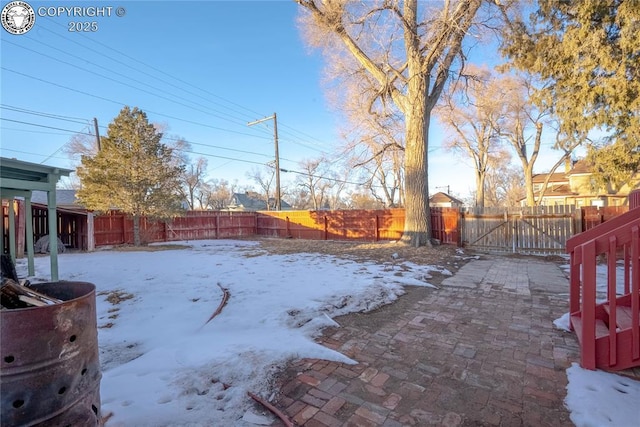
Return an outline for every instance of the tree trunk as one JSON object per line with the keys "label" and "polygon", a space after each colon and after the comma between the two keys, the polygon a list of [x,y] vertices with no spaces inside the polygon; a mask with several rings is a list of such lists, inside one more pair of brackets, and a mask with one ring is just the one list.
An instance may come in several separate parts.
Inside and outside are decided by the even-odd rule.
{"label": "tree trunk", "polygon": [[140,227],[140,216],[134,213],[133,218],[133,228],[134,242],[134,246],[141,246]]}
{"label": "tree trunk", "polygon": [[406,114],[406,132],[405,169],[405,222],[404,233],[401,241],[416,247],[430,244],[430,216],[428,194],[428,167],[427,158],[428,136],[427,132],[431,113],[426,111],[426,106],[423,100],[422,105],[412,104],[411,114]]}
{"label": "tree trunk", "polygon": [[486,172],[476,171],[476,186],[475,205],[480,208],[484,208],[485,204],[485,186]]}
{"label": "tree trunk", "polygon": [[526,195],[526,202],[527,206],[536,206],[535,196],[533,188],[533,162],[526,165],[523,162],[524,177],[525,181]]}

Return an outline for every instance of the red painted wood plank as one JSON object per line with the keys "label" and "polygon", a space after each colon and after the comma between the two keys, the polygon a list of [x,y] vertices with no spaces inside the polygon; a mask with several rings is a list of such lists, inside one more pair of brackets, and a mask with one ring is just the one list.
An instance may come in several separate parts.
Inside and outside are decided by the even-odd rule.
{"label": "red painted wood plank", "polygon": [[[630,306],[617,305],[615,312],[615,323],[618,328],[622,330],[630,329],[632,325],[632,310]],[[611,316],[614,314],[611,304],[604,304],[603,306],[606,312]],[[613,317],[610,317],[610,324],[613,324]]]}
{"label": "red painted wood plank", "polygon": [[581,305],[582,325],[581,354],[581,367],[592,370],[596,369],[596,321],[595,312],[596,290],[596,259],[595,242],[591,241],[581,246],[583,263],[582,267],[582,301]]}
{"label": "red painted wood plank", "polygon": [[[631,329],[632,341],[631,346],[634,360],[640,359],[640,226],[634,226],[631,231],[632,238],[631,241],[631,269],[632,273],[631,286],[631,296],[632,324]],[[640,211],[638,207],[635,211]]]}
{"label": "red painted wood plank", "polygon": [[[595,339],[607,338],[609,335],[609,329],[604,321],[600,319],[596,319],[594,323],[595,327]],[[582,319],[580,315],[571,315],[571,323],[579,339],[580,343],[582,343],[580,337],[582,337],[583,325]]]}
{"label": "red painted wood plank", "polygon": [[611,310],[609,314],[610,335],[609,344],[609,361],[610,365],[615,365],[617,362],[617,354],[616,350],[617,346],[617,331],[615,325],[617,325],[617,292],[616,263],[616,256],[617,240],[615,236],[611,236],[609,239],[609,247],[607,253],[607,277],[608,281],[607,286],[607,298],[610,302],[610,306]]}

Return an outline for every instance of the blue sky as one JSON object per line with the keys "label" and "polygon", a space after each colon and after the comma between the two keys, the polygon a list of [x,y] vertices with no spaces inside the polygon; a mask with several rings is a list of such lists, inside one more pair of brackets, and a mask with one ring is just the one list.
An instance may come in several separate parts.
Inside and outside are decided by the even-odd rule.
{"label": "blue sky", "polygon": [[[92,118],[97,118],[104,136],[107,126],[124,105],[137,106],[147,112],[150,121],[168,125],[166,134],[184,138],[192,143],[192,159],[202,155],[208,160],[209,177],[249,183],[246,172],[273,159],[273,122],[248,127],[247,122],[277,113],[282,168],[299,170],[298,161],[334,152],[339,143],[339,114],[328,105],[322,86],[323,59],[319,52],[311,52],[305,45],[296,24],[297,6],[293,1],[277,1],[197,1],[43,2],[29,1],[33,8],[59,6],[112,6],[112,16],[93,18],[37,16],[35,26],[25,35],[11,35],[2,29],[1,50],[1,116],[0,127],[1,155],[31,162],[72,168],[73,164],[61,150],[74,133],[92,131]],[[452,193],[465,196],[474,186],[471,164],[459,155],[439,149],[443,136],[432,120],[430,166],[430,188],[437,192],[450,184]],[[70,32],[68,27],[79,21],[95,21],[98,27],[96,32]],[[117,6],[127,10],[123,17],[114,16]],[[295,176],[282,174],[283,184],[292,181]]]}

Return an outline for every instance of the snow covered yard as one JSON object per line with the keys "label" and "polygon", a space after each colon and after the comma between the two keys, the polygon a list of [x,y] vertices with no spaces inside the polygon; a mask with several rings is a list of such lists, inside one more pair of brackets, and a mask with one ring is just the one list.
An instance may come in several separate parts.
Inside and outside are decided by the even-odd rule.
{"label": "snow covered yard", "polygon": [[[404,285],[430,286],[431,272],[447,273],[456,264],[420,265],[394,253],[376,261],[357,261],[346,255],[317,254],[312,244],[308,253],[269,254],[257,242],[214,240],[176,243],[189,246],[183,249],[150,252],[140,251],[102,251],[91,253],[66,254],[59,256],[61,280],[87,281],[96,284],[100,355],[103,373],[101,392],[103,414],[113,413],[106,426],[252,426],[272,419],[256,412],[256,406],[246,394],[250,391],[268,399],[272,391],[271,376],[292,358],[319,358],[354,363],[345,356],[315,343],[313,339],[324,326],[335,324],[333,317],[351,312],[369,310],[394,301],[402,293]],[[636,402],[640,400],[640,386],[636,382],[605,373],[587,371],[573,365],[567,372],[569,382],[566,403],[577,426],[626,426],[638,419]],[[229,290],[231,296],[222,313],[207,323],[223,298],[221,287]],[[48,258],[36,258],[36,277],[48,277]],[[617,397],[603,390],[621,390]],[[19,272],[24,273],[26,266],[19,263]]]}
{"label": "snow covered yard", "polygon": [[[252,425],[240,419],[255,419],[248,411],[254,406],[246,392],[250,391],[268,398],[270,374],[288,359],[310,357],[352,362],[341,354],[316,344],[312,339],[323,326],[334,324],[331,317],[356,311],[369,310],[394,301],[401,293],[404,284],[429,286],[430,271],[448,271],[441,267],[416,265],[412,263],[360,263],[327,255],[308,254],[268,255],[258,247],[258,242],[217,240],[189,242],[190,249],[143,252],[102,251],[91,253],[67,254],[59,257],[61,280],[87,281],[96,284],[100,354],[103,373],[101,392],[103,414],[114,413],[107,426],[214,425]],[[230,291],[230,300],[219,316],[207,323],[223,297],[219,284]],[[37,258],[36,275],[47,277],[48,258]]]}

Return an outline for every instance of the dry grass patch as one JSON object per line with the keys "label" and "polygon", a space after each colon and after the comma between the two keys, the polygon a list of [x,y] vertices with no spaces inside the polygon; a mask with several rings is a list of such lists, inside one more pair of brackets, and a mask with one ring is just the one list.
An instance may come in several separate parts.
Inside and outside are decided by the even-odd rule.
{"label": "dry grass patch", "polygon": [[376,242],[341,241],[303,240],[294,239],[262,238],[257,240],[260,244],[260,248],[268,253],[274,254],[316,253],[363,261],[371,261],[380,263],[409,261],[421,265],[441,265],[453,260],[456,255],[456,250],[454,246],[444,245],[432,247],[415,247],[392,241]]}
{"label": "dry grass patch", "polygon": [[99,296],[107,295],[106,299],[110,304],[116,305],[123,301],[134,298],[133,294],[120,290],[115,290],[111,291],[101,291],[96,295]]}

